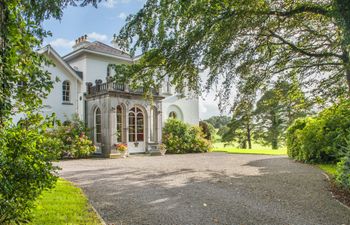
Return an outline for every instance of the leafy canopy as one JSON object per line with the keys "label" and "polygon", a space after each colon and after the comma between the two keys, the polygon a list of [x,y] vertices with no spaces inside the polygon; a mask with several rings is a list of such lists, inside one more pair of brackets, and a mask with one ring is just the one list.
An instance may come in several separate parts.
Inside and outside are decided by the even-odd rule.
{"label": "leafy canopy", "polygon": [[187,85],[190,90],[198,92],[201,88],[200,71],[207,71],[209,75],[206,88],[222,82],[227,99],[232,88],[241,82],[248,82],[251,87],[264,87],[280,78],[288,77],[292,74],[298,74],[298,79],[316,96],[320,96],[327,99],[348,93],[348,87],[350,83],[350,4],[349,0],[278,0],[274,1],[260,0],[235,1],[229,0],[200,0],[196,1],[178,0],[148,0],[141,10],[127,19],[127,23],[121,31],[118,37],[122,45],[133,53],[140,49],[144,54],[138,63],[130,66],[116,66],[118,76],[136,82],[144,83],[150,86],[155,86],[154,77],[159,83],[167,76],[171,77],[171,83],[181,90]]}

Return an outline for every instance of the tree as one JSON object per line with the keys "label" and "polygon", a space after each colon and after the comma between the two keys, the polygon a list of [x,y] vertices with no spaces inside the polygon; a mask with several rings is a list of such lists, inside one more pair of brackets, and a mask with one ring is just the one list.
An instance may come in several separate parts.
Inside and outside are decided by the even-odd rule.
{"label": "tree", "polygon": [[254,112],[256,120],[256,137],[262,139],[266,143],[270,143],[273,149],[278,149],[281,141],[283,138],[287,127],[293,123],[295,119],[306,116],[309,109],[309,104],[303,93],[300,89],[298,82],[294,79],[290,82],[286,81],[277,81],[274,87],[265,92],[263,96],[258,100],[255,112]]}
{"label": "tree", "polygon": [[228,125],[228,131],[223,135],[222,139],[226,142],[235,141],[239,142],[240,146],[243,148],[247,148],[252,149],[252,141],[253,119],[253,115],[255,96],[255,92],[251,92],[251,90],[247,90],[243,87],[239,89],[241,90],[238,101],[235,102],[237,103],[233,106],[232,111],[233,113],[231,121]]}
{"label": "tree", "polygon": [[219,129],[222,127],[227,125],[230,121],[230,117],[226,116],[214,116],[210,117],[211,118],[205,120],[205,122],[210,123],[214,128]]}
{"label": "tree", "polygon": [[133,53],[139,49],[144,53],[138,64],[134,64],[130,66],[116,66],[118,74],[133,81],[154,85],[153,77],[161,82],[165,76],[171,77],[172,83],[179,89],[183,89],[186,85],[191,90],[199,92],[201,79],[198,74],[202,71],[208,71],[207,87],[217,84],[223,76],[223,85],[228,99],[228,94],[239,79],[250,80],[253,86],[267,86],[280,78],[288,78],[292,72],[298,74],[298,79],[312,91],[314,96],[320,96],[327,100],[342,95],[349,95],[350,81],[350,0],[277,0],[273,1],[255,0],[238,1],[226,0],[213,0],[191,1],[176,0],[172,1],[162,0],[148,0],[142,9],[134,15],[128,17],[127,23],[121,31],[118,37],[122,45]]}
{"label": "tree", "polygon": [[[80,1],[68,0],[46,1],[18,0],[0,0],[0,224],[19,224],[27,221],[34,201],[42,191],[53,186],[56,179],[55,173],[57,169],[51,162],[57,158],[58,144],[57,139],[48,136],[47,131],[51,127],[54,120],[50,119],[45,120],[42,116],[35,114],[35,110],[39,108],[42,100],[51,90],[53,83],[49,73],[41,69],[43,64],[51,63],[36,50],[41,47],[42,41],[50,32],[44,30],[41,23],[45,20],[52,17],[57,19],[61,18],[63,9],[69,5],[76,5],[76,1],[82,5],[92,4],[96,6],[98,0],[84,0]],[[13,115],[21,112],[27,115],[18,124],[14,124],[11,119]]]}

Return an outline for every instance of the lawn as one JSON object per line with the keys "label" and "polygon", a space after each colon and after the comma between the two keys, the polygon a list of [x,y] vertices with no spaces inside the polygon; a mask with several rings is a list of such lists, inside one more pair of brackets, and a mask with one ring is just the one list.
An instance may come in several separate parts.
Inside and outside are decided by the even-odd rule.
{"label": "lawn", "polygon": [[333,178],[336,174],[337,173],[336,164],[318,164],[318,167],[328,174],[329,175],[333,176]]}
{"label": "lawn", "polygon": [[87,199],[80,189],[74,186],[69,182],[63,179],[59,179],[56,185],[56,187],[49,191],[45,191],[39,199],[36,207],[33,212],[33,219],[30,225],[74,225],[78,224],[91,225],[96,225],[101,224],[98,218],[93,210],[89,204]]}
{"label": "lawn", "polygon": [[271,155],[286,155],[287,153],[287,151],[285,147],[283,147],[277,150],[274,150],[269,147],[260,145],[258,144],[253,144],[252,149],[242,149],[235,146],[234,145],[224,146],[224,143],[218,142],[220,143],[216,143],[212,144],[214,145],[213,151],[216,152],[225,152],[233,154],[252,154]]}

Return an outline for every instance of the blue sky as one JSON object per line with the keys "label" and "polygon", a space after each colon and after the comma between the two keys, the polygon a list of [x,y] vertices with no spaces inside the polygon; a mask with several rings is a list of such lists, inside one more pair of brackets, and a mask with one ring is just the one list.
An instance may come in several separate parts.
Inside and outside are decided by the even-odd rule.
{"label": "blue sky", "polygon": [[[73,7],[71,6],[65,9],[61,21],[52,19],[44,22],[44,27],[52,32],[52,37],[46,38],[44,41],[44,45],[49,44],[62,56],[70,52],[75,41],[79,37],[86,34],[88,35],[88,39],[92,41],[97,40],[105,43],[110,44],[114,33],[118,33],[125,23],[125,20],[128,15],[136,13],[144,4],[146,0],[108,0],[100,3],[97,8],[92,6],[80,7]],[[217,102],[214,98],[215,94],[210,92],[208,95],[205,95],[200,98],[200,118],[205,119],[213,115],[219,115],[219,111],[217,106]]]}

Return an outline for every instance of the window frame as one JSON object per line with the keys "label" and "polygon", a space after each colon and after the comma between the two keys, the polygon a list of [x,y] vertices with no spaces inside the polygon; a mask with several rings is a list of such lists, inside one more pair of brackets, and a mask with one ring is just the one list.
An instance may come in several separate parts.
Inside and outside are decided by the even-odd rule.
{"label": "window frame", "polygon": [[68,80],[66,80],[62,82],[62,99],[63,103],[70,103],[71,101],[71,82]]}

